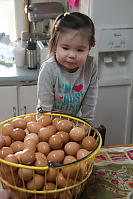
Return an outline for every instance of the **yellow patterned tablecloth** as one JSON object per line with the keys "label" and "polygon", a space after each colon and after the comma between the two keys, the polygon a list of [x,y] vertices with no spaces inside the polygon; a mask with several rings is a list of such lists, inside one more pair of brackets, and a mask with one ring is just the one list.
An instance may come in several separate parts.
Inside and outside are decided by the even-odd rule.
{"label": "yellow patterned tablecloth", "polygon": [[101,148],[95,159],[93,172],[88,181],[83,192],[80,197],[80,198],[87,199],[120,199],[118,198],[125,199],[132,199],[133,197],[133,147],[117,147],[115,148]]}

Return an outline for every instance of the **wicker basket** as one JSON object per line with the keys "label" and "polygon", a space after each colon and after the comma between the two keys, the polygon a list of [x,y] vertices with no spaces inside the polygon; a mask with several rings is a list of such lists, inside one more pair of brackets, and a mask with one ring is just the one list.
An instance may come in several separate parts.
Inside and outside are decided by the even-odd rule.
{"label": "wicker basket", "polygon": [[[102,144],[102,140],[99,132],[93,126],[93,125],[86,122],[79,118],[68,115],[57,113],[41,113],[37,112],[39,113],[34,113],[25,115],[17,116],[19,117],[12,118],[1,123],[0,124],[1,132],[4,124],[11,123],[13,119],[18,118],[23,118],[27,116],[32,116],[36,118],[36,116],[40,115],[41,116],[47,115],[51,117],[51,119],[58,117],[62,119],[69,120],[73,122],[75,126],[81,126],[82,124],[83,128],[89,127],[88,128],[87,135],[89,136],[91,133],[91,136],[95,137],[97,144],[96,146],[88,155],[81,159],[71,163],[67,164],[61,164],[53,162],[48,162],[48,166],[46,167],[42,167],[30,166],[19,164],[12,163],[0,158],[0,180],[3,186],[3,188],[8,188],[12,189],[15,193],[16,194],[18,194],[18,198],[23,198],[27,199],[31,198],[40,199],[47,198],[51,199],[58,198],[56,199],[65,198],[75,198],[75,199],[79,196],[83,189],[85,184],[91,173],[93,169],[93,163],[94,159]],[[21,182],[19,182],[20,180],[18,177],[17,172],[19,168],[24,169],[22,168],[28,169],[33,172],[32,173],[34,185],[34,189],[27,189],[27,183],[28,182],[23,179],[23,172]],[[54,181],[55,187],[54,188],[46,188],[48,184],[47,175],[50,168],[54,169],[56,172],[56,178],[55,183]],[[36,171],[44,171],[44,180],[43,185],[46,189],[41,190],[43,189],[38,188],[38,186],[35,181],[36,173]],[[60,174],[60,171],[64,168],[68,168],[67,173],[65,186],[58,186],[57,179],[57,178]],[[71,177],[71,172],[73,172],[72,168],[76,168],[76,172],[74,176]],[[81,176],[80,171],[80,170],[83,164],[85,169],[84,169]]]}

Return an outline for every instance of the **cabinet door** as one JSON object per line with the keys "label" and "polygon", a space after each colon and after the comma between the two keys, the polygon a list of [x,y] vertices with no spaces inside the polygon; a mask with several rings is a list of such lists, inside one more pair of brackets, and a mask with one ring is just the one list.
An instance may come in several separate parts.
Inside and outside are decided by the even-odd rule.
{"label": "cabinet door", "polygon": [[19,105],[19,115],[29,114],[30,113],[34,113],[36,112],[37,100],[37,86],[35,85],[31,85],[33,86],[27,85],[29,86],[20,86],[18,89],[18,97],[19,101],[18,99],[19,103],[18,101]]}
{"label": "cabinet door", "polygon": [[128,115],[129,97],[130,85],[118,85],[120,86],[114,85],[116,86],[107,86],[99,87],[99,93],[98,102],[96,110],[96,119],[97,127],[100,123],[101,124],[105,125],[106,129],[105,145],[112,145],[125,144],[129,143],[129,140],[126,140],[128,131],[127,133]]}
{"label": "cabinet door", "polygon": [[17,96],[17,87],[15,86],[2,86],[4,87],[0,87],[0,122],[4,121],[18,115],[18,111]]}

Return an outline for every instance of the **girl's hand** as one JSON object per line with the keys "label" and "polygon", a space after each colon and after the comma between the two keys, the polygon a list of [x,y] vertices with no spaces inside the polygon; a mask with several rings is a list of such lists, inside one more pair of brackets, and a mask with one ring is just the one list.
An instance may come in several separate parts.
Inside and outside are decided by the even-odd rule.
{"label": "girl's hand", "polygon": [[12,194],[11,195],[11,190],[7,189],[0,189],[0,199],[7,199],[11,198]]}

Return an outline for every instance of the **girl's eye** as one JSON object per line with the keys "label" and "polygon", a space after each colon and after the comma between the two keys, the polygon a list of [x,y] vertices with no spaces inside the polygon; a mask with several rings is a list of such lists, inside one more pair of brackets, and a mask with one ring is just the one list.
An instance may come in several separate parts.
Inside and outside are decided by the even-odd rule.
{"label": "girl's eye", "polygon": [[66,47],[62,47],[64,50],[68,50],[68,48]]}
{"label": "girl's eye", "polygon": [[81,49],[76,50],[79,52],[83,52],[85,50]]}

